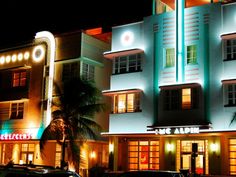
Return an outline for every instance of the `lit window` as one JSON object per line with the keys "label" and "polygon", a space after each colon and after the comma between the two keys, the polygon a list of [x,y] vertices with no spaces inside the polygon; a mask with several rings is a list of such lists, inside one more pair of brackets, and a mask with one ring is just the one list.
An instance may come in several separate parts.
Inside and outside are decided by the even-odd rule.
{"label": "lit window", "polygon": [[236,39],[228,39],[230,40],[225,40],[224,43],[224,59],[227,60],[235,60],[236,58]]}
{"label": "lit window", "polygon": [[12,103],[11,106],[10,118],[13,119],[22,119],[23,117],[24,107],[24,103],[22,102],[18,103]]}
{"label": "lit window", "polygon": [[159,151],[160,149],[158,140],[148,141],[135,141],[131,140],[133,141],[128,141],[128,164],[129,170],[158,170],[159,168],[159,164],[160,160],[159,159],[160,155]]}
{"label": "lit window", "polygon": [[13,87],[21,87],[26,86],[26,82],[27,76],[26,71],[16,71],[18,72],[14,72],[13,75]]}
{"label": "lit window", "polygon": [[189,88],[184,88],[186,89],[182,89],[182,109],[190,109],[191,107],[191,89]]}
{"label": "lit window", "polygon": [[166,49],[166,62],[165,67],[171,67],[175,66],[175,49],[173,48],[170,48]]}
{"label": "lit window", "polygon": [[126,93],[122,94],[118,94],[113,96],[113,108],[112,112],[115,113],[121,113],[132,112],[136,112],[140,111],[140,94],[138,93]]}
{"label": "lit window", "polygon": [[187,46],[187,64],[197,64],[197,49],[196,45],[189,45],[191,46]]}
{"label": "lit window", "polygon": [[230,169],[229,167],[230,171],[230,175],[236,175],[236,139],[229,139],[229,161]]}
{"label": "lit window", "polygon": [[142,70],[141,61],[142,56],[139,52],[139,54],[130,55],[128,56],[124,56],[116,57],[113,61],[113,74],[118,74],[132,72],[137,72]]}
{"label": "lit window", "polygon": [[123,95],[118,95],[118,113],[121,113],[126,112],[126,94],[121,94]]}
{"label": "lit window", "polygon": [[61,165],[61,145],[57,143],[56,146],[55,160],[55,165],[56,167],[60,167]]}

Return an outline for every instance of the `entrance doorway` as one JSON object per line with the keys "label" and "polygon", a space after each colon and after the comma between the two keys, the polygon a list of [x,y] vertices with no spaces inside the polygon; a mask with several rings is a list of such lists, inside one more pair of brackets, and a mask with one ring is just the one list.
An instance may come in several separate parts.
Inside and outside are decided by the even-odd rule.
{"label": "entrance doorway", "polygon": [[195,172],[198,174],[208,174],[208,159],[207,144],[207,140],[181,140],[180,142],[179,140],[180,158],[180,169],[189,169],[189,170],[191,174],[192,164],[193,166],[192,159],[192,152],[193,152],[192,148],[192,144],[195,143],[198,145],[197,148],[197,155],[196,159]]}

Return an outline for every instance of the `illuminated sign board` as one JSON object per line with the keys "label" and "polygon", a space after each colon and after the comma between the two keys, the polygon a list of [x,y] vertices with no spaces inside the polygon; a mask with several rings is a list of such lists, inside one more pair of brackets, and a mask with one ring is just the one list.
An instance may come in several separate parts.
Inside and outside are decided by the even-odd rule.
{"label": "illuminated sign board", "polygon": [[11,133],[13,134],[9,133],[9,134],[7,133],[3,133],[5,134],[0,134],[0,140],[28,140],[32,138],[32,135],[28,133]]}
{"label": "illuminated sign board", "polygon": [[156,134],[165,135],[181,134],[194,134],[199,133],[199,127],[177,127],[175,128],[159,128],[155,130]]}

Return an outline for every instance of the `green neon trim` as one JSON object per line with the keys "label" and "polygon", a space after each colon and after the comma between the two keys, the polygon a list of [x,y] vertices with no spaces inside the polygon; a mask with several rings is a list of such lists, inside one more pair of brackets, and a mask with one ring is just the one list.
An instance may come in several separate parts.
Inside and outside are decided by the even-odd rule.
{"label": "green neon trim", "polygon": [[158,36],[156,32],[154,34],[154,59],[153,76],[154,81],[153,84],[153,91],[154,93],[153,102],[154,108],[153,106],[154,123],[155,125],[158,121],[158,97],[159,91],[158,87],[159,89],[158,80],[158,50],[157,52],[158,46]]}
{"label": "green neon trim", "polygon": [[185,0],[177,0],[175,1],[176,5],[176,82],[181,83],[185,81],[185,47],[184,42],[185,44],[184,33],[184,16]]}
{"label": "green neon trim", "polygon": [[209,53],[209,25],[207,24],[205,24],[204,29],[204,42],[205,46],[204,59],[204,76],[203,89],[205,103],[204,106],[205,114],[205,118],[206,122],[210,122],[210,89],[210,79],[209,58],[210,58]]}
{"label": "green neon trim", "polygon": [[155,15],[156,13],[156,0],[153,0],[152,7],[152,15]]}

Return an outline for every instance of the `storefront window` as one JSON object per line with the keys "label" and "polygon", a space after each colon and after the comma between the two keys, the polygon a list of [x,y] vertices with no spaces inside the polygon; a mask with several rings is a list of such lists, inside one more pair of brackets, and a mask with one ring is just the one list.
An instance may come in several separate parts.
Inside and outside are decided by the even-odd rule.
{"label": "storefront window", "polygon": [[34,163],[33,162],[34,158],[35,144],[21,144],[21,156],[20,160],[22,160],[24,164]]}
{"label": "storefront window", "polygon": [[229,157],[230,171],[230,175],[236,175],[236,139],[230,139],[229,142]]}
{"label": "storefront window", "polygon": [[150,169],[157,170],[159,169],[159,141],[150,141],[146,140],[148,141],[129,141],[128,147],[129,153],[129,170],[146,170]]}
{"label": "storefront window", "polygon": [[57,143],[56,146],[55,162],[55,165],[56,167],[60,167],[61,165],[61,145]]}

